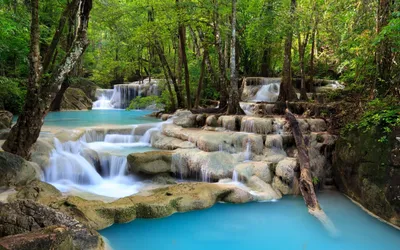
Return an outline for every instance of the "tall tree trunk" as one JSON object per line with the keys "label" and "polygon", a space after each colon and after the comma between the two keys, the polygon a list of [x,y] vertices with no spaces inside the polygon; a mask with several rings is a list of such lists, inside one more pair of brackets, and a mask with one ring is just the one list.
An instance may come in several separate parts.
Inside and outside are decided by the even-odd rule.
{"label": "tall tree trunk", "polygon": [[232,114],[241,114],[239,115],[245,114],[241,107],[240,106],[240,99],[238,87],[238,76],[236,66],[236,15],[237,11],[236,7],[237,3],[237,0],[232,0],[232,31],[231,46],[230,51],[231,49],[230,64],[231,70],[230,83],[229,100],[228,105],[227,114],[231,115]]}
{"label": "tall tree trunk", "polygon": [[312,42],[311,49],[310,60],[309,77],[310,75],[309,81],[310,91],[314,93],[315,92],[314,79],[314,73],[315,75],[314,68],[315,53],[316,37],[316,31],[318,23],[317,22],[313,28],[312,35]]}
{"label": "tall tree trunk", "polygon": [[184,71],[185,80],[186,100],[187,108],[190,109],[192,108],[191,98],[190,89],[190,81],[188,65],[187,57],[186,52],[186,29],[184,25],[180,25],[179,30],[179,48],[180,52],[179,54],[181,58],[181,68],[183,65]]}
{"label": "tall tree trunk", "polygon": [[219,8],[218,4],[218,0],[214,0],[214,33],[216,41],[215,45],[218,55],[219,76],[220,96],[220,102],[219,106],[222,110],[223,109],[228,106],[227,105],[228,98],[227,85],[226,72],[225,61],[223,52],[222,41],[219,25],[219,14],[218,12]]}
{"label": "tall tree trunk", "polygon": [[158,40],[156,40],[155,43],[156,49],[160,59],[161,63],[166,69],[174,87],[175,92],[177,97],[177,100],[178,108],[182,108],[185,106],[184,105],[181,92],[180,91],[175,74],[173,73],[169,64],[164,53],[162,46]]}
{"label": "tall tree trunk", "polygon": [[290,15],[290,24],[288,30],[284,48],[284,55],[283,72],[278,101],[290,101],[297,100],[297,96],[294,88],[292,84],[292,80],[291,59],[292,61],[291,54],[292,47],[293,29],[291,25],[293,20],[296,7],[296,0],[291,0]]}
{"label": "tall tree trunk", "polygon": [[304,41],[302,41],[300,32],[298,32],[298,42],[299,58],[300,66],[301,80],[300,99],[305,101],[308,100],[307,94],[306,83],[305,64],[305,52],[309,37],[309,33],[307,33],[305,39],[304,37]]}
{"label": "tall tree trunk", "polygon": [[28,82],[26,99],[23,111],[19,117],[16,124],[12,128],[6,141],[2,146],[5,151],[16,154],[28,160],[32,146],[36,141],[39,135],[45,117],[49,109],[51,103],[68,73],[71,71],[85,50],[89,43],[87,39],[87,31],[90,11],[92,7],[92,0],[80,0],[79,17],[79,26],[77,36],[71,48],[58,68],[48,77],[42,78],[39,43],[40,39],[39,22],[39,0],[32,0],[31,13],[31,26],[30,49],[29,61],[30,69]]}
{"label": "tall tree trunk", "polygon": [[208,56],[208,49],[206,48],[204,48],[203,57],[202,61],[201,66],[200,76],[198,84],[197,93],[195,103],[195,108],[197,109],[199,106],[200,101],[201,97],[202,87],[205,73],[206,59]]}
{"label": "tall tree trunk", "polygon": [[[377,63],[377,67],[379,78],[379,82],[377,87],[378,91],[381,95],[386,93],[390,89],[391,73],[392,66],[393,56],[391,49],[391,42],[389,38],[385,36],[380,41],[378,45],[376,53]],[[392,5],[394,0],[379,0],[378,10],[377,17],[377,34],[381,33],[384,27],[388,25],[391,12]]]}

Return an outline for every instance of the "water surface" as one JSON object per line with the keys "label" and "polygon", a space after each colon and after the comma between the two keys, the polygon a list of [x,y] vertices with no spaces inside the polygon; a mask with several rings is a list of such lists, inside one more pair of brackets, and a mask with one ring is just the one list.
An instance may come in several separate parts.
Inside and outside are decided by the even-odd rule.
{"label": "water surface", "polygon": [[[141,124],[157,122],[160,120],[153,118],[145,116],[151,113],[151,111],[139,110],[135,110],[131,111],[114,109],[110,109],[108,110],[101,110],[79,111],[69,111],[53,112],[49,112],[45,119],[44,126],[67,127],[67,128],[84,127],[106,125],[120,125]],[[14,122],[16,122],[17,116],[14,117]]]}
{"label": "water surface", "polygon": [[173,215],[169,217],[160,219],[138,219],[130,223],[115,225],[99,232],[108,239],[114,250],[130,249],[141,250],[184,250],[220,250],[224,249],[235,250],[260,249],[267,250],[400,250],[400,231],[370,216],[340,193],[328,191],[319,194],[319,198],[324,210],[334,223],[339,234],[335,236],[328,233],[318,220],[309,214],[301,197],[285,197],[277,202],[257,203],[251,203],[238,205],[228,204],[218,204],[209,209]]}

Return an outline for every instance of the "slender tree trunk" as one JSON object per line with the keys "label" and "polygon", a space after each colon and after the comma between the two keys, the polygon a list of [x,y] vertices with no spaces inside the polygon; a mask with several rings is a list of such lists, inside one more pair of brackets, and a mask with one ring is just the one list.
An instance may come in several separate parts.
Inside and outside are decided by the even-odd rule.
{"label": "slender tree trunk", "polygon": [[164,53],[164,51],[159,41],[155,40],[156,45],[156,49],[160,59],[161,63],[166,69],[174,87],[174,88],[177,98],[178,109],[184,107],[184,105],[182,97],[177,81],[177,79],[174,73],[173,73],[169,64]]}
{"label": "slender tree trunk", "polygon": [[[291,56],[292,45],[293,31],[292,27],[290,25],[285,42],[284,51],[284,55],[283,72],[279,95],[278,100],[281,101],[290,101],[297,100],[297,96],[294,88],[292,83]],[[290,15],[290,20],[288,21],[293,21],[296,7],[296,0],[291,0]]]}
{"label": "slender tree trunk", "polygon": [[57,92],[56,96],[52,102],[50,106],[50,111],[60,111],[61,109],[62,100],[64,95],[64,94],[69,87],[70,86],[69,81],[68,79],[65,79],[61,86],[60,90]]}
{"label": "slender tree trunk", "polygon": [[90,11],[92,7],[92,0],[80,0],[79,19],[79,26],[77,36],[70,50],[58,68],[48,77],[42,79],[39,42],[40,42],[39,19],[39,0],[32,0],[31,13],[31,26],[30,49],[29,61],[30,69],[28,82],[26,99],[23,111],[19,117],[16,124],[12,128],[8,137],[2,147],[6,151],[20,156],[27,159],[30,157],[30,152],[32,145],[36,142],[43,124],[44,118],[49,110],[49,106],[55,97],[68,73],[71,71],[85,50],[89,43],[86,36],[87,32]]}
{"label": "slender tree trunk", "polygon": [[202,87],[205,73],[206,59],[208,56],[208,52],[207,48],[205,48],[203,54],[203,59],[202,59],[200,75],[197,92],[195,103],[195,108],[197,109],[199,106],[200,101],[201,97]]}
{"label": "slender tree trunk", "polygon": [[308,100],[307,94],[306,83],[305,64],[305,52],[308,41],[309,33],[307,33],[306,38],[305,36],[304,41],[302,41],[300,32],[298,32],[298,42],[299,58],[300,66],[301,80],[300,99],[305,101]]}
{"label": "slender tree trunk", "polygon": [[222,45],[222,40],[219,25],[219,15],[218,11],[219,7],[218,4],[218,0],[214,0],[214,32],[216,40],[216,44],[215,45],[218,55],[219,76],[220,96],[220,102],[219,106],[221,110],[228,106],[227,105],[228,97],[227,86],[226,71],[225,62]]}
{"label": "slender tree trunk", "polygon": [[181,61],[181,68],[183,65],[184,70],[185,80],[186,100],[187,108],[190,109],[192,108],[191,98],[190,89],[190,81],[188,65],[187,57],[186,52],[186,31],[185,26],[181,25],[180,24],[179,31],[179,46]]}
{"label": "slender tree trunk", "polygon": [[[378,91],[381,95],[386,94],[389,88],[390,90],[391,72],[393,59],[393,55],[391,49],[391,42],[389,38],[385,36],[380,41],[378,45],[376,54],[377,62],[377,67],[379,78],[379,83],[377,87]],[[384,27],[388,25],[390,17],[393,0],[379,0],[377,19],[377,34],[381,33]]]}
{"label": "slender tree trunk", "polygon": [[311,49],[310,60],[309,77],[310,75],[309,81],[310,91],[314,93],[315,92],[314,79],[314,73],[315,75],[314,68],[315,50],[316,39],[316,35],[317,23],[316,23],[313,29],[312,34],[312,44]]}
{"label": "slender tree trunk", "polygon": [[190,33],[193,41],[194,48],[194,52],[198,58],[199,56],[200,58],[201,53],[200,48],[197,37],[195,32],[191,26],[189,26]]}
{"label": "slender tree trunk", "polygon": [[231,52],[230,61],[231,72],[231,76],[229,96],[229,101],[228,105],[227,114],[231,115],[232,114],[241,114],[239,115],[245,114],[243,110],[241,109],[240,104],[240,99],[238,87],[238,76],[236,66],[236,15],[237,11],[236,7],[237,3],[236,0],[232,0],[232,28],[231,49],[230,47]]}

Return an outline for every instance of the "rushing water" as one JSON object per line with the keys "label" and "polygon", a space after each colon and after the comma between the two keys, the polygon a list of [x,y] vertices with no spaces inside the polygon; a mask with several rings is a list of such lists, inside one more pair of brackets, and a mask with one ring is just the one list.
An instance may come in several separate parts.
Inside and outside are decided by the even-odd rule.
{"label": "rushing water", "polygon": [[175,250],[186,249],[195,250],[199,249],[218,250],[224,249],[235,250],[253,249],[274,250],[398,250],[400,245],[400,231],[393,228],[368,215],[364,211],[338,192],[326,191],[318,195],[324,210],[332,220],[338,230],[338,235],[330,235],[318,220],[309,214],[301,197],[285,197],[277,202],[259,203],[251,203],[238,205],[228,204],[218,204],[209,209],[205,210],[173,215],[169,217],[160,219],[138,219],[130,223],[115,225],[99,232],[109,240],[114,250],[125,250],[129,249],[142,250]]}

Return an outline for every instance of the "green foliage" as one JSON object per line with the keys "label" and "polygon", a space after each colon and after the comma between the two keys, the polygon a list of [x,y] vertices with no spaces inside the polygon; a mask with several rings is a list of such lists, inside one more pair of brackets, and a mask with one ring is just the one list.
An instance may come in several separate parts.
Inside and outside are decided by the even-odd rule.
{"label": "green foliage", "polygon": [[312,180],[313,185],[318,185],[320,182],[319,178],[317,177],[313,177]]}
{"label": "green foliage", "polygon": [[13,113],[14,114],[19,114],[22,110],[22,109],[24,102],[26,91],[24,87],[22,87],[21,81],[17,79],[13,79],[4,77],[0,77],[0,109],[4,109],[9,111]]}
{"label": "green foliage", "polygon": [[358,129],[365,133],[369,131],[374,128],[378,128],[382,131],[384,135],[377,141],[382,142],[387,142],[388,137],[392,132],[392,128],[400,126],[400,106],[398,100],[391,98],[387,98],[385,99],[376,99],[368,103],[367,109],[363,115],[358,123],[351,123],[346,126],[343,132],[345,133],[350,131],[353,129]]}
{"label": "green foliage", "polygon": [[144,109],[149,106],[155,104],[158,109],[159,107],[159,109],[163,107],[161,98],[157,96],[153,96],[141,97],[139,96],[134,99],[131,102],[128,108],[126,109],[131,110],[140,109]]}

